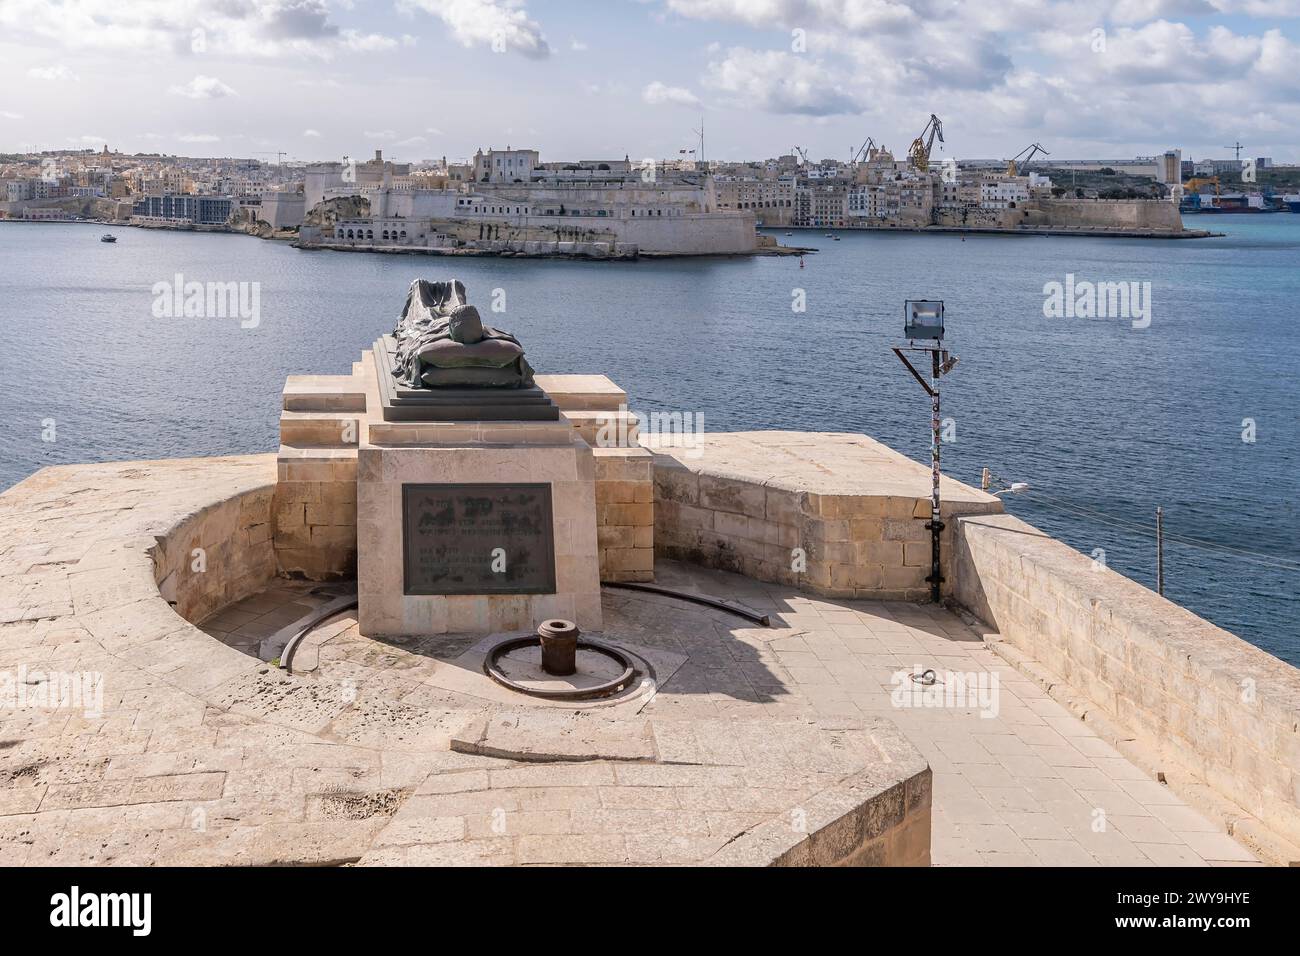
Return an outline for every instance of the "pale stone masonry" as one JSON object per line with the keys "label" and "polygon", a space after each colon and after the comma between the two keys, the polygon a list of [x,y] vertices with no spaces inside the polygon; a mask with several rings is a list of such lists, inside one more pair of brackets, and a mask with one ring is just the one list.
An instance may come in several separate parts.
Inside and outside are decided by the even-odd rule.
{"label": "pale stone masonry", "polygon": [[602,581],[614,582],[652,582],[654,570],[654,511],[653,454],[640,446],[638,421],[627,409],[627,394],[604,375],[540,375],[536,382],[560,407],[564,415],[592,447],[596,465],[597,526]]}
{"label": "pale stone masonry", "polygon": [[[562,423],[502,423],[502,429],[541,433],[525,441],[525,436],[500,446],[460,447],[461,441],[448,446],[430,446],[412,436],[417,446],[362,447],[358,461],[358,585],[361,631],[368,637],[399,637],[413,634],[486,633],[533,630],[550,618],[573,621],[585,631],[601,629],[600,579],[596,543],[595,469],[590,447]],[[429,481],[431,477],[452,484],[543,482],[550,486],[555,593],[418,595],[404,590],[403,537],[408,532],[402,509],[403,486]],[[404,425],[406,431],[419,433],[419,425]],[[396,426],[390,440],[397,438],[404,426]]]}
{"label": "pale stone masonry", "polygon": [[[410,429],[382,420],[373,353],[367,353],[348,376],[290,376],[285,387],[280,425],[279,481],[274,504],[274,547],[282,574],[325,582],[350,577],[356,573],[357,535],[357,449],[372,441],[386,443]],[[598,544],[601,581],[653,581],[654,495],[652,453],[639,446],[636,420],[627,410],[627,395],[604,375],[540,375],[535,380],[561,410],[563,417],[591,447],[595,462]],[[461,424],[425,425],[428,439],[442,443],[457,435],[468,445],[482,444],[482,430]]]}
{"label": "pale stone masonry", "polygon": [[[931,566],[929,472],[895,451],[862,435],[789,432],[749,432],[706,435],[696,447],[667,447],[655,442],[656,548],[662,556],[741,573],[758,580],[800,586],[818,594],[835,597],[922,600],[928,597]],[[999,499],[945,477],[941,485],[943,516],[1002,511]],[[951,577],[951,527],[944,534],[944,575]]]}
{"label": "pale stone masonry", "polygon": [[292,376],[283,392],[278,473],[274,504],[274,545],[280,573],[320,581],[348,578],[356,573],[356,453],[365,428],[368,394],[360,362],[349,376]]}
{"label": "pale stone masonry", "polygon": [[991,515],[959,519],[956,528],[956,599],[989,625],[1056,693],[1082,702],[1091,722],[1111,724],[1114,737],[1144,751],[1147,760],[1200,796],[1200,803],[1233,822],[1234,831],[1274,857],[1300,862],[1300,671],[1008,515]]}
{"label": "pale stone masonry", "polygon": [[[976,633],[942,607],[824,597],[733,575],[661,563],[663,582],[747,603],[771,614],[774,626],[760,629],[723,612],[656,595],[604,592],[604,638],[658,659],[676,655],[655,692],[613,710],[583,712],[583,724],[609,716],[621,746],[550,764],[456,752],[451,741],[524,704],[503,704],[459,681],[488,680],[454,664],[470,641],[438,636],[372,642],[347,615],[314,633],[301,672],[285,673],[244,651],[293,621],[314,598],[312,584],[276,579],[266,523],[277,476],[275,456],[49,467],[0,495],[0,672],[50,675],[84,671],[102,678],[101,707],[6,706],[0,710],[0,865],[146,865],[383,862],[888,863],[1067,865],[1234,865],[1255,860],[1217,824],[1121,755],[1025,674],[998,659]],[[1000,677],[996,716],[969,708],[899,708],[893,679],[922,665]],[[1295,671],[1280,662],[1251,659],[1264,698],[1289,707],[1275,692]],[[188,618],[231,599],[199,629]],[[1106,832],[1094,830],[1098,809],[1106,814]]]}

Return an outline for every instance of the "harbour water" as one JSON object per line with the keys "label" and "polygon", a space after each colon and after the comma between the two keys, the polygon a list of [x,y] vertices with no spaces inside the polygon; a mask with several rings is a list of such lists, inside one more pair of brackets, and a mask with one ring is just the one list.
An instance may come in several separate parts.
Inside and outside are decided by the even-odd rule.
{"label": "harbour water", "polygon": [[[1142,584],[1155,585],[1154,509],[1164,507],[1166,595],[1283,659],[1300,665],[1300,329],[1300,216],[1221,215],[1213,223],[1227,237],[1189,241],[850,233],[837,243],[808,232],[791,241],[822,247],[801,265],[797,258],[667,260],[613,263],[306,252],[241,236],[117,229],[117,244],[99,243],[102,226],[0,223],[0,488],[48,465],[88,461],[251,453],[276,449],[279,394],[288,373],[344,373],[380,332],[390,329],[412,278],[461,277],[490,322],[519,335],[539,372],[605,372],[628,391],[634,412],[701,412],[708,430],[791,429],[864,432],[919,460],[928,461],[929,400],[889,350],[900,342],[905,298],[942,298],[947,304],[949,345],[962,361],[944,387],[945,472],[976,485],[983,467],[1034,490],[1007,500],[1009,510]],[[1150,320],[1045,316],[1045,286],[1072,281],[1150,283]],[[166,317],[155,287],[183,282],[256,283],[257,319]]]}

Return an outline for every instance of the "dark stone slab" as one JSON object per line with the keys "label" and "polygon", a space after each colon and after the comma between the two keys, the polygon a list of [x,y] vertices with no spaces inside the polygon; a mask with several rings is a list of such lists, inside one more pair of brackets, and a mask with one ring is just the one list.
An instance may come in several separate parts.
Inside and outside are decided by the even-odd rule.
{"label": "dark stone slab", "polygon": [[384,421],[394,422],[523,421],[559,421],[560,408],[537,386],[504,389],[464,388],[415,389],[402,384],[390,373],[395,365],[395,341],[390,335],[378,339],[373,347]]}
{"label": "dark stone slab", "polygon": [[404,594],[415,595],[553,594],[556,590],[552,500],[550,484],[408,484],[403,486]]}

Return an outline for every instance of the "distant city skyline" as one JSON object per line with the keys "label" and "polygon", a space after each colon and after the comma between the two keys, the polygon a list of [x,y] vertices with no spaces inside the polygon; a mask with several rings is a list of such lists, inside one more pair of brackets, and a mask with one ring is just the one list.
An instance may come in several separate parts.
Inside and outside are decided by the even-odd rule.
{"label": "distant city skyline", "polygon": [[84,148],[183,155],[311,161],[368,157],[377,148],[396,161],[469,158],[478,147],[532,147],[546,160],[673,156],[699,145],[696,132],[704,122],[708,159],[759,159],[805,148],[812,159],[846,158],[870,136],[902,155],[932,111],[944,119],[948,157],[1007,158],[1037,140],[1060,158],[1149,155],[1180,147],[1189,158],[1223,157],[1239,139],[1245,156],[1300,160],[1300,0],[1010,0],[997,4],[968,0],[613,0],[602,4],[531,0],[0,0],[0,152]]}

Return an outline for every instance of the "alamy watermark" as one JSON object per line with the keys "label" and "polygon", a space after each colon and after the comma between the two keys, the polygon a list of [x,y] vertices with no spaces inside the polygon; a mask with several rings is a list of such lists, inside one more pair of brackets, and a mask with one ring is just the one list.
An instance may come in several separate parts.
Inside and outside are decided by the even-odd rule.
{"label": "alamy watermark", "polygon": [[1077,281],[1075,274],[1069,273],[1064,282],[1050,281],[1043,286],[1043,315],[1048,318],[1106,318],[1131,320],[1133,329],[1144,329],[1150,326],[1152,318],[1152,282],[1123,281],[1109,282]]}
{"label": "alamy watermark", "polygon": [[911,671],[898,671],[891,676],[891,683],[894,687],[890,698],[893,706],[900,709],[927,708],[967,709],[978,711],[981,718],[988,719],[997,718],[1000,708],[999,698],[1000,687],[998,674],[989,672],[968,673],[938,672],[918,668]]}
{"label": "alamy watermark", "polygon": [[260,282],[212,282],[186,281],[184,275],[178,272],[170,282],[165,280],[155,283],[151,290],[153,296],[152,313],[155,318],[238,318],[242,329],[251,329],[260,326]]}
{"label": "alamy watermark", "polygon": [[681,411],[644,413],[630,412],[626,405],[620,405],[617,415],[605,419],[596,434],[596,446],[602,448],[617,448],[628,447],[636,443],[632,439],[633,421],[640,436],[650,436],[654,438],[656,447],[687,449],[687,457],[697,457],[703,453],[705,429],[703,412],[685,412]]}
{"label": "alamy watermark", "polygon": [[86,718],[97,719],[103,715],[103,674],[98,672],[76,672],[29,670],[26,665],[21,665],[14,671],[0,671],[0,710],[43,709],[80,709]]}

